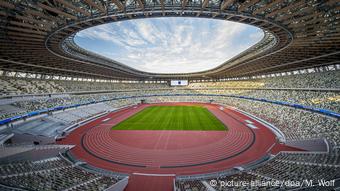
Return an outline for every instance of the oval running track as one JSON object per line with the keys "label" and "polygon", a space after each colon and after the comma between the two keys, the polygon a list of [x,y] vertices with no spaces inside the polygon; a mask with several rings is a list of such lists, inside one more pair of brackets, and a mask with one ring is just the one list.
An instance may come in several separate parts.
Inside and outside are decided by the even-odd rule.
{"label": "oval running track", "polygon": [[[159,104],[143,104],[122,109],[118,111],[110,113],[78,128],[58,143],[61,144],[71,144],[76,145],[71,151],[72,155],[78,159],[86,162],[93,166],[117,172],[128,173],[143,173],[184,175],[209,173],[228,169],[257,160],[267,154],[269,149],[276,143],[276,138],[274,134],[262,124],[230,108],[213,104],[191,103],[161,103]],[[201,131],[139,130],[112,130],[113,126],[151,105],[200,105],[206,108],[228,127],[228,131]],[[247,124],[251,123],[252,129]]]}

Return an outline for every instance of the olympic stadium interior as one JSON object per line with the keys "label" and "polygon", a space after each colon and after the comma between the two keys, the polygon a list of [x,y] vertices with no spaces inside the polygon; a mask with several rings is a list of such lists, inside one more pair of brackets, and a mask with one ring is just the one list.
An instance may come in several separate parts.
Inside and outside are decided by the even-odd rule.
{"label": "olympic stadium interior", "polygon": [[[37,0],[0,0],[0,183],[0,191],[32,190],[177,191],[271,190],[340,190],[340,0]],[[262,29],[264,34],[259,42],[214,68],[198,72],[180,73],[156,73],[139,70],[81,47],[74,40],[77,33],[85,29],[108,23],[160,17],[204,18],[241,23]],[[165,106],[202,106],[229,128],[226,132],[162,131],[145,130],[141,132],[112,130],[112,126],[151,106]],[[152,138],[158,139],[155,145]]]}

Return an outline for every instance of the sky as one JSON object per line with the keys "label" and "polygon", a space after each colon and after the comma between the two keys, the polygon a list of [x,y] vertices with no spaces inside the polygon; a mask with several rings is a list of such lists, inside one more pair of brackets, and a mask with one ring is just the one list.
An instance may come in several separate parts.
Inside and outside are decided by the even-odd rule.
{"label": "sky", "polygon": [[141,71],[156,73],[184,73],[197,72],[215,68],[255,44],[262,39],[264,35],[261,29],[248,25],[227,21],[212,19],[192,18],[170,17],[163,17],[161,18],[151,18],[114,22],[93,27],[78,32],[75,37],[75,41],[80,47],[117,61]]}

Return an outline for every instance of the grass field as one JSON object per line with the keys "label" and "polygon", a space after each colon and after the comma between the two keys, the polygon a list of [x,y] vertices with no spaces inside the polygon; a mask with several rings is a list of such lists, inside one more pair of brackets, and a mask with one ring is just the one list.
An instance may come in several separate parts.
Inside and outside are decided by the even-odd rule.
{"label": "grass field", "polygon": [[146,108],[118,124],[111,129],[118,130],[206,130],[204,131],[215,130],[222,131],[227,129],[221,121],[220,121],[211,113],[206,108],[198,106],[152,106]]}

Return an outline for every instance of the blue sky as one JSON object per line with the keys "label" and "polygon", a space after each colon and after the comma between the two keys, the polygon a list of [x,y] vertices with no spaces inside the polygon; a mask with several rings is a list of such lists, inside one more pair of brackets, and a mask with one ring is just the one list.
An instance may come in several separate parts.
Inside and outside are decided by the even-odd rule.
{"label": "blue sky", "polygon": [[75,38],[75,42],[83,48],[102,55],[142,71],[161,73],[179,73],[196,72],[214,68],[258,42],[263,36],[262,30],[252,26],[233,22],[219,20],[196,18],[189,18],[171,17],[169,18],[153,18],[124,21],[105,24],[89,28],[79,32]]}

